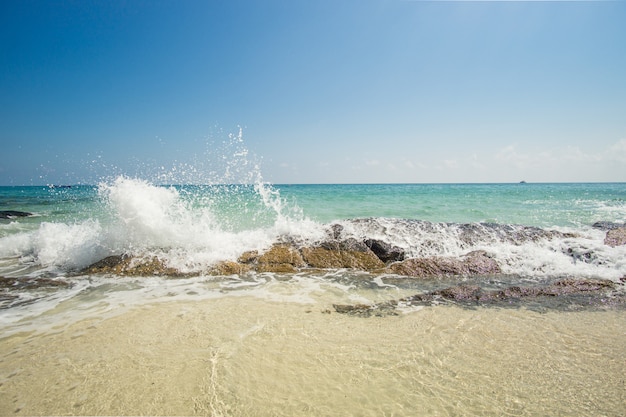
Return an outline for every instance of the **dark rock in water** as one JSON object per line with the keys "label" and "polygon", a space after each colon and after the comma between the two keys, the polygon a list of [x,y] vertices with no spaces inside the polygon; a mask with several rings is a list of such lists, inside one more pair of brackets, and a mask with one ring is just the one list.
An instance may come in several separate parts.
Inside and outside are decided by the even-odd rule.
{"label": "dark rock in water", "polygon": [[48,288],[71,287],[71,283],[59,279],[41,278],[18,278],[0,277],[0,288],[11,289],[29,290],[43,288]]}
{"label": "dark rock in water", "polygon": [[501,273],[501,270],[497,262],[484,251],[473,251],[460,258],[442,257],[412,258],[392,264],[388,268],[389,272],[396,274],[417,277],[436,277],[449,276],[472,275],[485,275]]}
{"label": "dark rock in water", "polygon": [[11,219],[15,218],[32,216],[34,214],[27,212],[19,211],[7,210],[4,210],[0,211],[0,219]]}
{"label": "dark rock in water", "polygon": [[601,230],[606,231],[614,229],[621,227],[623,227],[626,225],[623,223],[618,223],[606,221],[598,221],[592,225],[593,228]]}
{"label": "dark rock in water", "polygon": [[393,300],[391,301],[370,305],[365,304],[347,305],[334,304],[333,307],[338,313],[364,317],[377,316],[379,317],[393,315],[398,315],[396,309],[398,302]]}
{"label": "dark rock in water", "polygon": [[619,285],[611,281],[598,279],[576,279],[570,278],[557,281],[546,286],[528,287],[513,286],[499,290],[485,290],[476,285],[460,285],[416,295],[398,300],[392,300],[381,303],[370,305],[359,304],[355,305],[335,305],[335,312],[360,316],[389,315],[389,310],[393,310],[398,306],[424,306],[449,302],[460,305],[471,306],[518,306],[538,303],[544,308],[579,309],[601,307],[626,307],[626,294],[622,291],[616,290]]}
{"label": "dark rock in water", "polygon": [[608,230],[604,242],[607,245],[613,247],[624,245],[626,244],[626,226],[624,226]]}
{"label": "dark rock in water", "polygon": [[391,262],[401,261],[405,259],[405,254],[404,250],[398,247],[383,241],[375,239],[368,239],[363,243],[368,247],[377,255],[379,259],[386,263]]}

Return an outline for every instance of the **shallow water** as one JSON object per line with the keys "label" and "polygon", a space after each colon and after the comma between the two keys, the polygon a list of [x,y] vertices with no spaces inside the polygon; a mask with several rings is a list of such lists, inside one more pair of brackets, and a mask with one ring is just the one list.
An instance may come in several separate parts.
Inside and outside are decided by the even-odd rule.
{"label": "shallow water", "polygon": [[60,322],[44,331],[26,331],[4,338],[0,346],[0,415],[93,415],[334,416],[356,415],[435,416],[474,415],[595,415],[618,416],[626,414],[626,311],[556,312],[538,313],[524,309],[464,308],[449,306],[427,307],[396,316],[363,318],[336,314],[331,306],[335,299],[331,292],[313,294],[313,303],[282,302],[249,296],[231,296],[199,301],[183,300],[126,306],[115,312],[88,311],[80,322]]}

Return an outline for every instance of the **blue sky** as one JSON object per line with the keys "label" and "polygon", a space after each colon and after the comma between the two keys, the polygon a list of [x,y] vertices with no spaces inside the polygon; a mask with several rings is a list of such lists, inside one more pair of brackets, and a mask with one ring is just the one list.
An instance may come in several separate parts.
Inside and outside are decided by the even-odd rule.
{"label": "blue sky", "polygon": [[[6,0],[0,3],[0,181],[1,185],[95,182],[106,175],[153,176],[155,172],[192,167],[197,172],[217,168],[221,156],[247,149],[249,162],[259,163],[264,180],[277,183],[596,181],[626,181],[626,1],[401,1],[397,0],[191,1],[52,1]],[[230,138],[241,130],[243,142]]]}

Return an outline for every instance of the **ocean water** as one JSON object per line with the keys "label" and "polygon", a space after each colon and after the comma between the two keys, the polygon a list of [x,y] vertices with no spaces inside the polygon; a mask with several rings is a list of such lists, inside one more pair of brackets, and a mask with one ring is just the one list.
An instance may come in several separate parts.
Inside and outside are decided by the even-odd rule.
{"label": "ocean water", "polygon": [[[570,312],[551,309],[434,306],[400,311],[398,316],[377,318],[348,317],[333,312],[332,304],[377,303],[466,281],[490,286],[544,283],[564,278],[601,278],[620,284],[626,275],[626,246],[611,247],[603,243],[606,231],[593,225],[600,222],[622,225],[626,219],[626,183],[540,184],[269,184],[259,180],[229,184],[164,185],[139,178],[116,176],[95,185],[0,187],[0,210],[29,212],[32,216],[0,218],[0,277],[4,277],[0,300],[0,414],[163,415],[624,415],[626,316],[623,310]],[[281,274],[207,275],[210,266],[252,250],[263,252],[281,240],[304,246],[323,242],[331,225],[342,225],[342,238],[379,239],[403,249],[408,257],[461,256],[474,250],[485,250],[501,265],[502,276],[402,281],[400,277],[344,269]],[[183,278],[86,275],[79,271],[108,255],[154,256],[187,275]],[[537,231],[564,232],[548,238]]]}

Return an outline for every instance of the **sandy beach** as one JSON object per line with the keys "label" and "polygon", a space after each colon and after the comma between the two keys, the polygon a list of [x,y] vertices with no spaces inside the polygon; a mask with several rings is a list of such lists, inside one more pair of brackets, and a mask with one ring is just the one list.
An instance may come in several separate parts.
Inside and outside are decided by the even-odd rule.
{"label": "sandy beach", "polygon": [[211,415],[216,416],[425,415],[593,415],[618,416],[626,414],[626,325],[625,311],[537,313],[523,309],[466,309],[450,306],[429,307],[398,316],[361,318],[338,314],[320,303],[314,305],[275,302],[249,297],[229,297],[199,302],[183,301],[142,305],[108,318],[93,317],[65,326],[61,324],[47,331],[16,334],[4,339],[0,345],[0,415]]}

